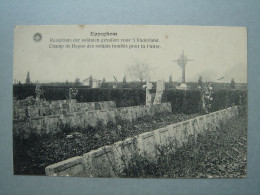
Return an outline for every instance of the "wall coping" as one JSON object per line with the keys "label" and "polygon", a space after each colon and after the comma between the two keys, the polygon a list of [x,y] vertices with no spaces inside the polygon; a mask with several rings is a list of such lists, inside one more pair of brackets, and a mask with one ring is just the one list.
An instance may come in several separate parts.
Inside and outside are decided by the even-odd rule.
{"label": "wall coping", "polygon": [[77,157],[73,157],[63,161],[57,162],[59,163],[52,164],[46,167],[45,170],[46,173],[53,173],[62,171],[72,167],[79,164],[82,164],[82,156],[75,156]]}
{"label": "wall coping", "polygon": [[208,115],[209,116],[217,113],[221,113],[226,110],[227,111],[231,111],[231,108],[234,108],[238,106],[233,106],[228,109],[220,110],[213,113],[211,113],[204,115],[198,116],[188,120],[175,123],[168,125],[164,127],[147,132],[131,137],[125,139],[114,143],[110,145],[103,146],[95,150],[92,150],[87,153],[85,153],[81,156],[74,157],[48,166],[45,169],[46,174],[49,175],[55,174],[57,172],[68,169],[69,168],[79,164],[82,164],[82,159],[86,157],[86,156],[90,156],[93,158],[105,154],[109,152],[113,152],[113,146],[118,147],[122,145],[124,145],[123,146],[132,144],[135,138],[139,139],[137,138],[145,139],[149,137],[154,136],[158,133],[162,133],[168,131],[168,128],[173,127],[177,127],[184,124],[189,124],[191,120],[197,119],[195,120],[199,121],[201,119],[207,118],[204,116]]}

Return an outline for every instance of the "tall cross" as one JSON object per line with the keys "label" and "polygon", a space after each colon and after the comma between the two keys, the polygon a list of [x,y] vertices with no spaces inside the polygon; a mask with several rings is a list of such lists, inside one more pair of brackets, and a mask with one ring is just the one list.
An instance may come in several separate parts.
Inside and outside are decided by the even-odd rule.
{"label": "tall cross", "polygon": [[184,54],[184,50],[182,54],[181,54],[177,60],[173,60],[173,62],[177,62],[177,63],[182,69],[182,83],[185,83],[185,68],[188,61],[193,61],[193,59],[188,59]]}

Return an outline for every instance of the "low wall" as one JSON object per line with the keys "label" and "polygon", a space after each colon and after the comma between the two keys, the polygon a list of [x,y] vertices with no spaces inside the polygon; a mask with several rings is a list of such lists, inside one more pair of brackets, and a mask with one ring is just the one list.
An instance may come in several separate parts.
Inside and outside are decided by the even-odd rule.
{"label": "low wall", "polygon": [[37,105],[25,106],[25,105],[21,103],[21,101],[14,102],[13,109],[13,118],[16,119],[23,120],[28,118],[37,117],[48,116],[52,116],[64,114],[70,114],[76,112],[83,112],[97,110],[107,110],[111,109],[116,108],[116,105],[114,101],[95,102],[91,102],[77,103],[76,100],[69,101],[65,100],[60,100],[58,101],[42,101],[36,104]]}
{"label": "low wall", "polygon": [[221,121],[227,120],[238,114],[238,107],[234,106],[229,108],[198,117],[175,124],[169,125],[163,128],[141,134],[132,138],[117,142],[112,145],[100,148],[77,157],[71,158],[66,160],[49,166],[45,168],[46,175],[53,176],[75,176],[98,177],[115,177],[119,175],[128,164],[132,157],[137,154],[145,156],[151,159],[155,159],[157,151],[155,147],[167,145],[171,142],[177,147],[182,146],[188,139],[191,135],[196,139],[197,135],[205,131],[214,129],[219,126]]}
{"label": "low wall", "polygon": [[115,124],[117,119],[125,120],[131,122],[136,119],[141,117],[148,116],[152,116],[157,113],[171,112],[171,103],[163,103],[156,105],[148,106],[144,105],[140,106],[128,107],[115,108],[108,110],[98,110],[88,111],[76,112],[69,114],[61,114],[50,116],[33,117],[28,120],[13,120],[13,125],[14,135],[19,136],[27,137],[33,133],[37,135],[51,134],[55,134],[61,131],[65,127],[78,128],[86,128],[90,126],[95,127],[101,122],[105,126],[109,121]]}

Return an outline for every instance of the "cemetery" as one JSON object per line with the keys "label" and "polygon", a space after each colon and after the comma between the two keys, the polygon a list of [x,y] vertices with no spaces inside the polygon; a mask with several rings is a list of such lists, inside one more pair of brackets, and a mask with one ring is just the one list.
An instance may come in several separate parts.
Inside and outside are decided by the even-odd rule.
{"label": "cemetery", "polygon": [[[201,117],[197,117],[186,121],[173,124],[129,138],[115,143],[111,145],[102,147],[84,154],[48,166],[45,170],[46,174],[52,176],[76,176],[99,177],[121,177],[128,172],[128,176],[132,176],[134,177],[139,176],[134,174],[140,167],[148,159],[148,163],[153,164],[154,168],[158,159],[165,157],[167,154],[162,155],[166,150],[158,154],[160,147],[164,148],[172,147],[170,152],[174,153],[177,150],[183,146],[188,147],[184,144],[192,142],[196,146],[196,141],[205,130],[208,134],[211,131],[216,131],[220,126],[221,120],[227,120],[238,115],[238,107],[234,107],[229,109],[223,110]],[[156,169],[149,167],[143,167],[143,174],[141,177],[150,177],[145,172],[151,171],[152,172],[156,171]],[[246,154],[245,156],[246,151],[243,151],[243,159],[245,162]],[[184,160],[180,158],[181,159],[174,159],[178,164],[178,160]],[[188,149],[185,153],[191,153]],[[124,171],[130,167],[130,171]],[[157,175],[151,174],[150,176],[153,177]],[[190,159],[187,155],[185,158]],[[139,159],[143,157],[143,161]],[[171,167],[169,163],[167,167]],[[235,149],[239,154],[241,153]],[[189,175],[182,175],[187,177]]]}
{"label": "cemetery", "polygon": [[[103,177],[134,177],[139,176],[148,178],[149,174],[140,176],[139,174],[132,175],[133,169],[133,162],[142,159],[146,162],[149,158],[149,163],[154,163],[161,159],[158,148],[172,146],[176,150],[183,148],[193,140],[193,142],[206,132],[217,131],[222,123],[235,117],[238,117],[241,109],[241,97],[237,91],[229,96],[229,102],[225,101],[220,105],[214,107],[214,102],[212,107],[218,111],[212,112],[205,112],[206,106],[202,110],[203,104],[208,104],[200,95],[204,93],[197,93],[198,96],[196,105],[186,105],[197,100],[193,94],[189,101],[188,95],[188,91],[181,90],[178,92],[185,94],[182,98],[183,102],[177,101],[176,95],[176,91],[165,91],[165,86],[163,81],[158,81],[156,85],[156,93],[151,93],[153,85],[148,80],[144,86],[145,90],[145,105],[141,105],[124,107],[117,107],[118,102],[112,101],[86,102],[77,102],[75,98],[78,93],[77,89],[70,88],[69,93],[69,99],[65,100],[46,101],[41,99],[36,87],[36,98],[31,97],[24,100],[14,100],[13,117],[14,155],[14,172],[17,174],[24,174],[72,176]],[[182,104],[182,109],[176,109],[175,103]],[[149,170],[149,166],[142,171]]]}
{"label": "cemetery", "polygon": [[[107,89],[96,87],[89,88],[83,87],[47,87],[43,88],[39,85],[14,86],[13,109],[14,168],[14,174],[25,174],[57,176],[110,177],[202,177],[208,178],[219,177],[244,176],[246,163],[247,97],[247,90],[214,90],[211,83],[207,82],[201,83],[197,90],[191,90],[185,80],[185,66],[189,60],[183,52],[175,62],[182,68],[182,83],[174,89],[166,88],[164,80],[159,80],[155,83],[150,82],[149,76],[145,79],[146,83],[140,88],[124,89],[118,88],[118,83]],[[91,75],[88,79],[88,86],[93,85],[93,79]]]}

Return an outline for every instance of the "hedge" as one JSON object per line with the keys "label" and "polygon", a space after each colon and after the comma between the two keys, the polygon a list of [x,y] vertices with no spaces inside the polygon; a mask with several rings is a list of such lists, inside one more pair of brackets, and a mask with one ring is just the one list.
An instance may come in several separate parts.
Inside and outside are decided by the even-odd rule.
{"label": "hedge", "polygon": [[35,90],[36,86],[34,85],[14,85],[13,88],[13,97],[14,97],[18,100],[22,100],[30,96],[36,97],[35,96]]}
{"label": "hedge", "polygon": [[215,111],[220,110],[225,108],[230,107],[234,105],[247,105],[247,91],[243,90],[216,90],[218,91],[213,91],[212,98],[213,96],[213,100],[211,104],[212,106],[211,111]]}
{"label": "hedge", "polygon": [[75,99],[79,102],[86,102],[105,101],[109,101],[114,100],[117,106],[118,107],[124,107],[129,106],[144,105],[145,103],[145,98],[146,94],[144,89],[100,89],[102,88],[96,89],[83,89],[83,88],[78,90],[78,94]]}
{"label": "hedge", "polygon": [[[69,88],[74,88],[76,87],[73,85],[68,85],[66,86],[41,86],[41,88],[43,92],[43,98],[47,100],[48,101],[59,100],[63,100],[68,99],[69,95]],[[36,85],[32,84],[28,84],[30,85],[14,85],[13,88],[13,95],[17,100],[21,100],[26,98],[27,97],[31,96],[35,97],[35,91]],[[76,88],[81,88],[85,89],[86,88],[90,88],[87,86],[77,86]]]}
{"label": "hedge", "polygon": [[[202,112],[202,101],[201,97],[202,95],[200,90],[186,90],[188,91],[183,90],[169,89],[164,92],[163,98],[163,102],[171,102],[172,110],[175,113],[182,113],[189,114],[198,113]],[[212,112],[230,107],[234,105],[246,105],[247,103],[247,91],[237,90],[216,90],[218,91],[213,91],[212,95],[213,99],[211,102],[211,109],[208,111]]]}
{"label": "hedge", "polygon": [[[78,93],[75,99],[79,102],[86,102],[109,101],[115,101],[116,105],[119,107],[143,105],[145,104],[145,89],[124,89],[102,88],[90,88],[83,86],[78,86]],[[40,86],[43,91],[43,98],[48,101],[59,100],[64,100],[69,98],[69,88],[75,88],[75,86]],[[13,88],[13,95],[17,100],[21,100],[27,97],[31,96],[35,97],[35,85],[14,85]]]}
{"label": "hedge", "polygon": [[183,113],[188,114],[197,113],[201,112],[201,94],[199,90],[191,90],[187,91],[181,90],[169,89],[165,91],[163,97],[163,102],[171,102],[172,110],[175,113]]}
{"label": "hedge", "polygon": [[[83,86],[78,87],[78,93],[75,99],[79,102],[86,102],[109,101],[115,101],[117,107],[121,107],[141,105],[145,105],[145,100],[146,94],[145,89],[139,88],[140,89],[118,88],[114,89],[110,88],[99,88],[95,89],[91,88],[87,88]],[[166,89],[163,95],[163,102],[171,102],[172,108],[173,113],[183,113],[187,114],[198,113],[202,112],[201,108],[202,108],[201,94],[201,90],[187,90],[187,91],[172,89]],[[215,111],[229,107],[233,105],[247,104],[247,91],[235,90],[219,90],[215,91],[214,90],[212,95],[213,99],[211,103],[211,111]],[[47,101],[68,99],[68,92],[70,88],[76,86],[42,86],[43,96]],[[13,88],[13,95],[16,99],[20,100],[30,96],[35,96],[35,85],[14,85]],[[151,92],[155,92],[154,88]]]}

